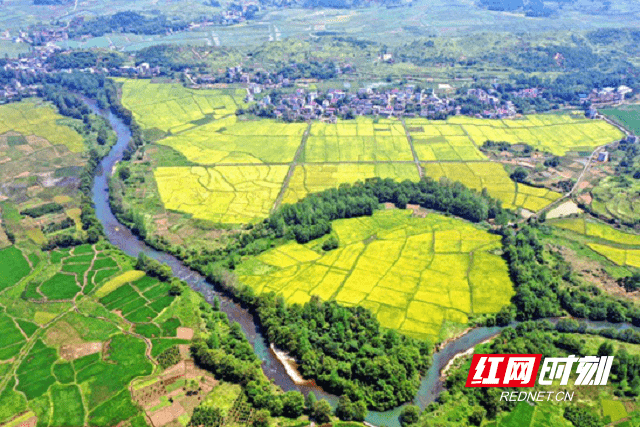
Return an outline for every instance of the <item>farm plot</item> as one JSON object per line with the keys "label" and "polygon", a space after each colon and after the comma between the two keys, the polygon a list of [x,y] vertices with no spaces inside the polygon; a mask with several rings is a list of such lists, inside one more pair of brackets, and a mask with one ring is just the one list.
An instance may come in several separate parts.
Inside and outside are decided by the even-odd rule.
{"label": "farm plot", "polygon": [[640,268],[640,249],[631,249],[619,248],[607,245],[594,243],[588,243],[589,248],[602,255],[614,263],[621,266],[631,266]]}
{"label": "farm plot", "polygon": [[406,180],[418,181],[419,177],[417,169],[414,164],[402,163],[380,163],[376,164],[341,164],[323,165],[319,164],[296,166],[283,199],[283,203],[294,203],[303,198],[308,194],[321,191],[330,188],[335,188],[344,183],[353,183],[374,177],[391,178],[401,181]]}
{"label": "farm plot", "polygon": [[394,161],[412,161],[413,157],[403,126],[399,121],[388,120],[375,122],[371,118],[359,117],[354,121],[341,121],[335,124],[331,124],[316,122],[312,124],[305,150],[304,157],[305,162],[313,163],[330,162]]}
{"label": "farm plot", "polygon": [[618,218],[630,222],[635,222],[640,216],[640,185],[634,180],[630,180],[617,176],[608,176],[601,180],[591,192],[593,199],[591,203],[591,208],[598,214],[608,217]]}
{"label": "farm plot", "polygon": [[327,300],[333,299],[345,305],[361,305],[371,310],[384,327],[395,329],[411,335],[431,338],[440,336],[445,322],[465,324],[470,313],[493,313],[508,303],[514,293],[505,262],[489,251],[500,246],[500,238],[477,228],[466,222],[436,214],[429,214],[426,219],[414,218],[405,210],[378,211],[371,217],[337,220],[331,225],[340,243],[339,249],[322,253],[311,249],[316,242],[303,245],[292,242],[273,249],[243,263],[237,269],[241,281],[260,293],[273,291],[283,295],[289,303],[306,303],[313,294]]}
{"label": "farm plot", "polygon": [[615,127],[601,120],[578,119],[566,114],[561,115],[532,115],[514,120],[503,120],[477,119],[464,116],[455,116],[448,119],[447,124],[460,126],[477,146],[482,146],[488,140],[513,144],[525,143],[537,149],[563,157],[569,151],[590,151],[595,147],[615,141],[623,137],[623,133]]}
{"label": "farm plot", "polygon": [[[152,321],[161,312],[173,302],[174,297],[169,295],[169,284],[160,282],[146,276],[134,280],[132,275],[132,280],[121,284],[117,288],[101,297],[99,300],[108,310],[118,310],[122,316],[131,322],[136,323],[143,323]],[[120,282],[123,280],[122,275],[113,280]]]}
{"label": "farm plot", "polygon": [[466,133],[462,126],[423,119],[407,119],[406,124],[408,131],[412,138],[412,142],[418,158],[422,161],[470,161],[487,159],[479,150],[471,139]]}
{"label": "farm plot", "polygon": [[152,83],[148,80],[135,80],[119,79],[122,84],[122,103],[127,109],[131,110],[137,122],[144,128],[149,129],[156,128],[166,132],[180,132],[210,121],[229,115],[234,114],[239,104],[234,98],[236,95],[234,91],[216,90],[196,90],[188,89],[179,84],[158,84]]}
{"label": "farm plot", "polygon": [[572,218],[570,219],[564,219],[552,222],[554,226],[588,236],[597,238],[624,245],[633,246],[640,246],[640,235],[633,234],[624,232],[614,228],[606,224],[583,218]]}
{"label": "farm plot", "polygon": [[254,222],[259,218],[265,218],[273,206],[282,186],[289,166],[271,165],[273,166],[258,165],[254,166],[218,166],[214,168],[194,167],[167,167],[157,168],[154,173],[165,208],[188,213],[197,218],[226,223],[237,223]]}
{"label": "farm plot", "polygon": [[297,149],[301,143],[302,137],[307,125],[298,123],[294,124],[279,123],[272,120],[248,121],[238,122],[235,115],[215,122],[203,125],[188,131],[162,139],[157,143],[171,147],[183,154],[190,161],[200,164],[229,163],[265,163],[292,162]]}
{"label": "farm plot", "polygon": [[[71,127],[59,124],[58,121],[66,118],[58,114],[52,106],[45,104],[40,100],[29,100],[16,103],[6,104],[0,106],[0,135],[10,131],[17,132],[25,136],[35,135],[39,137],[44,138],[54,145],[63,145],[73,152],[82,152],[85,148],[81,135],[71,128]],[[25,145],[26,141],[22,142],[17,145]]]}
{"label": "farm plot", "polygon": [[488,162],[473,163],[450,162],[452,163],[429,163],[423,165],[425,175],[437,180],[444,177],[454,181],[458,181],[470,188],[480,191],[485,187],[491,196],[502,201],[504,207],[509,209],[522,208],[536,212],[559,198],[561,194],[542,188],[537,188],[513,182],[501,164]]}
{"label": "farm plot", "polygon": [[0,291],[17,283],[25,276],[29,273],[31,269],[26,259],[20,250],[14,247],[9,247],[0,251]]}
{"label": "farm plot", "polygon": [[[158,349],[167,343],[172,346],[183,331],[182,310],[193,314],[193,306],[201,300],[193,294],[173,304],[177,297],[169,295],[170,284],[147,276],[137,270],[124,272],[119,263],[127,264],[119,252],[101,243],[54,250],[48,253],[25,253],[13,247],[0,251],[0,259],[20,267],[13,277],[5,270],[7,286],[0,293],[0,374],[5,391],[0,394],[0,424],[30,408],[37,414],[39,422],[52,426],[92,425],[108,427],[142,414],[131,398],[128,387],[132,379],[150,374],[153,369],[152,361],[146,357],[147,352],[154,353],[141,338],[130,333],[144,330],[160,342]],[[52,301],[71,298],[82,293],[86,295],[76,299],[75,307],[69,303]],[[30,302],[31,297],[39,300],[37,305]],[[189,343],[187,338],[179,343]],[[29,280],[20,281],[25,275]]]}

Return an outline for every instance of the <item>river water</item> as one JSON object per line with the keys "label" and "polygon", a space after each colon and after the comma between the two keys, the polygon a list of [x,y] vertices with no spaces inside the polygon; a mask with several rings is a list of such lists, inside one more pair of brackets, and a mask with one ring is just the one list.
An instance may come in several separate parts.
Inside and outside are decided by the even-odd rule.
{"label": "river water", "polygon": [[[333,408],[337,403],[338,397],[324,392],[319,387],[296,385],[287,374],[283,366],[270,349],[254,318],[249,312],[215,290],[203,276],[187,267],[178,259],[169,254],[155,250],[144,243],[127,228],[118,222],[110,208],[108,198],[108,181],[114,166],[120,160],[131,138],[131,131],[114,113],[99,110],[94,102],[84,99],[94,112],[101,115],[107,119],[117,134],[117,143],[102,161],[93,186],[93,200],[98,218],[102,224],[109,241],[132,257],[137,257],[140,252],[170,266],[175,276],[187,282],[192,289],[202,294],[210,304],[216,296],[221,300],[221,310],[227,314],[230,320],[238,322],[252,345],[255,352],[262,361],[264,373],[285,391],[298,390],[306,395],[312,390],[318,398],[327,399]],[[500,332],[501,327],[479,327],[450,342],[433,356],[433,364],[423,378],[414,403],[423,409],[430,403],[434,402],[438,395],[443,389],[443,384],[440,380],[440,372],[455,355],[465,351]],[[400,427],[399,418],[401,407],[383,412],[370,411],[365,421],[379,426]]]}

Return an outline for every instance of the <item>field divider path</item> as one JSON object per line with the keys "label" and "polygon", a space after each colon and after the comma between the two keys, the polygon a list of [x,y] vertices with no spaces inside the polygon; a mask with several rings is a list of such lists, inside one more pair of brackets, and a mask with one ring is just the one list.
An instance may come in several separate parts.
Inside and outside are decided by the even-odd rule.
{"label": "field divider path", "polygon": [[[595,149],[591,154],[588,159],[582,171],[571,190],[565,194],[561,197],[549,204],[533,215],[537,218],[543,213],[548,211],[558,206],[568,199],[570,199],[578,189],[586,173],[595,159],[597,154],[605,148],[610,144],[606,144],[595,148]],[[521,222],[526,221],[524,218]]]}
{"label": "field divider path", "polygon": [[412,138],[406,125],[404,118],[402,118],[401,121],[403,127],[405,131],[406,137],[408,142],[414,159],[413,163],[415,163],[420,179],[424,177],[424,172],[421,165],[413,144]]}
{"label": "field divider path", "polygon": [[[28,355],[38,339],[45,334],[49,326],[56,322],[75,309],[75,303],[74,306],[67,310],[59,314],[54,318],[40,327],[27,341],[25,345],[22,348],[19,354],[14,359],[12,368],[0,381],[0,392],[3,392],[10,379],[16,375],[17,370],[24,360],[27,355]],[[19,383],[17,376],[16,378],[16,387]]]}
{"label": "field divider path", "polygon": [[309,122],[306,129],[304,133],[300,144],[294,156],[293,161],[289,165],[289,169],[286,175],[279,193],[277,197],[271,210],[271,214],[279,207],[286,192],[293,174],[296,167],[300,162],[300,159],[304,153],[311,128],[311,123]]}

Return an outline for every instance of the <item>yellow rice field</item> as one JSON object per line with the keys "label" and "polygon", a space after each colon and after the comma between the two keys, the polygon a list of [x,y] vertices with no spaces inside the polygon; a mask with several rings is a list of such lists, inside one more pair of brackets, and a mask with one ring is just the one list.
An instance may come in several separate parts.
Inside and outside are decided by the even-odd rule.
{"label": "yellow rice field", "polygon": [[342,304],[363,306],[375,313],[382,326],[415,336],[432,338],[441,336],[445,323],[466,324],[470,313],[494,313],[507,304],[514,293],[505,261],[490,251],[500,247],[500,238],[463,221],[431,213],[425,218],[415,218],[406,210],[377,211],[372,217],[337,220],[331,224],[340,244],[338,249],[326,253],[314,250],[315,242],[302,245],[292,242],[268,251],[238,266],[241,281],[260,293],[272,291],[281,294],[291,303],[306,303],[313,294],[327,300],[334,299]]}
{"label": "yellow rice field", "polygon": [[588,220],[584,218],[570,218],[568,219],[563,219],[552,222],[555,227],[573,231],[581,234],[602,239],[615,243],[632,246],[640,246],[640,235],[628,233],[616,229],[609,225],[592,220]]}
{"label": "yellow rice field", "polygon": [[147,129],[156,128],[166,132],[180,132],[199,125],[196,122],[208,118],[215,119],[234,114],[238,107],[246,106],[242,100],[244,96],[243,91],[201,90],[188,89],[179,84],[152,83],[148,80],[117,79],[122,83],[122,103],[127,109],[131,110],[138,124]]}
{"label": "yellow rice field", "polygon": [[[437,179],[446,177],[478,190],[485,188],[508,209],[522,208],[536,212],[561,197],[558,193],[514,183],[500,164],[489,162],[479,149],[486,140],[526,143],[538,149],[562,155],[569,151],[584,151],[622,137],[618,129],[602,121],[574,117],[570,115],[533,115],[511,120],[493,120],[454,116],[442,121],[411,118],[405,120],[358,117],[354,120],[340,120],[336,123],[287,123],[270,120],[239,120],[234,113],[240,107],[245,107],[243,89],[194,90],[175,84],[152,83],[147,80],[118,79],[122,86],[122,101],[144,128],[157,128],[169,134],[156,142],[180,152],[188,161],[207,167],[198,169],[164,167],[155,172],[161,198],[166,208],[221,222],[255,221],[265,217],[272,208],[283,183],[283,168],[295,161],[295,169],[281,201],[292,204],[310,193],[372,177],[418,180],[410,140],[427,176]],[[223,165],[234,166],[240,176],[251,170],[252,178],[227,179],[227,175],[237,174]],[[220,173],[213,178],[202,178],[201,173],[214,167]],[[301,154],[294,159],[298,148]]]}
{"label": "yellow rice field", "polygon": [[[624,134],[615,127],[603,121],[578,118],[565,114],[563,115],[531,115],[516,119],[498,120],[480,119],[464,116],[451,116],[444,122],[440,122],[423,119],[407,119],[406,123],[414,140],[426,141],[424,151],[420,160],[476,160],[470,157],[457,159],[454,154],[440,147],[446,141],[455,141],[462,146],[466,147],[467,153],[473,153],[468,141],[480,147],[488,140],[513,144],[526,143],[540,150],[563,156],[569,151],[591,151],[594,147],[606,144],[622,138]],[[429,146],[434,147],[433,151],[444,150],[450,158],[443,158],[436,155],[431,157]]]}
{"label": "yellow rice field", "polygon": [[253,166],[220,166],[207,168],[203,167],[158,167],[154,172],[162,201],[167,209],[189,213],[195,218],[204,219],[222,223],[243,223],[254,222],[258,219],[266,217],[273,206],[281,188],[289,166],[267,165],[257,165]]}
{"label": "yellow rice field", "polygon": [[401,181],[406,180],[418,181],[419,177],[415,164],[399,163],[380,163],[378,164],[309,164],[296,166],[283,199],[282,203],[294,203],[303,198],[308,194],[321,191],[330,188],[335,188],[344,183],[353,183],[374,177],[391,178]]}
{"label": "yellow rice field", "polygon": [[40,100],[35,100],[31,99],[15,103],[0,105],[0,135],[10,131],[19,133],[25,136],[35,135],[47,139],[52,145],[63,145],[73,152],[82,152],[85,148],[82,136],[70,127],[64,125],[58,124],[58,121],[64,119],[51,105],[45,104]]}
{"label": "yellow rice field", "polygon": [[297,123],[284,124],[273,120],[245,121],[237,121],[235,115],[217,121],[206,124],[160,140],[159,144],[166,145],[180,152],[189,160],[197,164],[254,163],[273,163],[292,162],[295,154],[302,141],[302,136],[307,127],[307,124]]}
{"label": "yellow rice field", "polygon": [[324,162],[351,162],[374,161],[408,161],[413,160],[410,146],[401,122],[397,120],[378,120],[376,123],[373,119],[359,116],[356,120],[348,121],[340,121],[335,124],[316,122],[312,124],[309,137],[305,146],[304,160],[311,163]]}
{"label": "yellow rice field", "polygon": [[458,181],[468,187],[481,191],[486,188],[489,195],[502,201],[503,207],[511,209],[522,208],[536,212],[562,196],[558,193],[542,188],[536,188],[512,181],[502,165],[498,163],[486,162],[470,162],[466,163],[460,162],[452,162],[448,163],[428,163],[423,165],[425,175],[437,180],[445,177],[453,181]]}

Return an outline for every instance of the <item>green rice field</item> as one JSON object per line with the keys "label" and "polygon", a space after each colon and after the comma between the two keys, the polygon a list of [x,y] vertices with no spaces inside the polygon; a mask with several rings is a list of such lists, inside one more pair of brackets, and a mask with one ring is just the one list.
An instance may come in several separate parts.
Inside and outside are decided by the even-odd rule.
{"label": "green rice field", "polygon": [[610,117],[623,125],[628,129],[639,135],[640,133],[640,105],[636,104],[631,105],[626,105],[615,108],[606,109],[600,110],[600,112]]}
{"label": "green rice field", "polygon": [[0,265],[16,267],[3,271],[3,281],[0,290],[0,406],[0,424],[22,413],[37,416],[39,424],[58,427],[89,425],[110,427],[137,416],[142,411],[132,400],[128,388],[133,379],[151,374],[155,366],[145,353],[156,354],[143,337],[152,338],[159,349],[166,348],[165,342],[174,345],[178,326],[183,326],[182,317],[174,308],[176,297],[168,295],[170,285],[130,269],[130,260],[125,259],[119,251],[107,248],[100,243],[44,252],[10,247],[0,251]]}
{"label": "green rice field", "polygon": [[406,210],[378,211],[371,217],[333,221],[332,228],[341,245],[336,250],[325,252],[315,250],[316,241],[301,245],[293,242],[277,247],[243,263],[237,269],[240,280],[260,293],[273,291],[283,295],[289,303],[306,303],[314,294],[326,300],[335,300],[346,305],[361,305],[371,310],[384,327],[395,329],[413,336],[434,338],[442,335],[445,324],[467,324],[469,314],[495,313],[508,303],[514,293],[504,260],[491,252],[500,247],[500,238],[463,221],[431,213],[425,218],[415,218]]}

